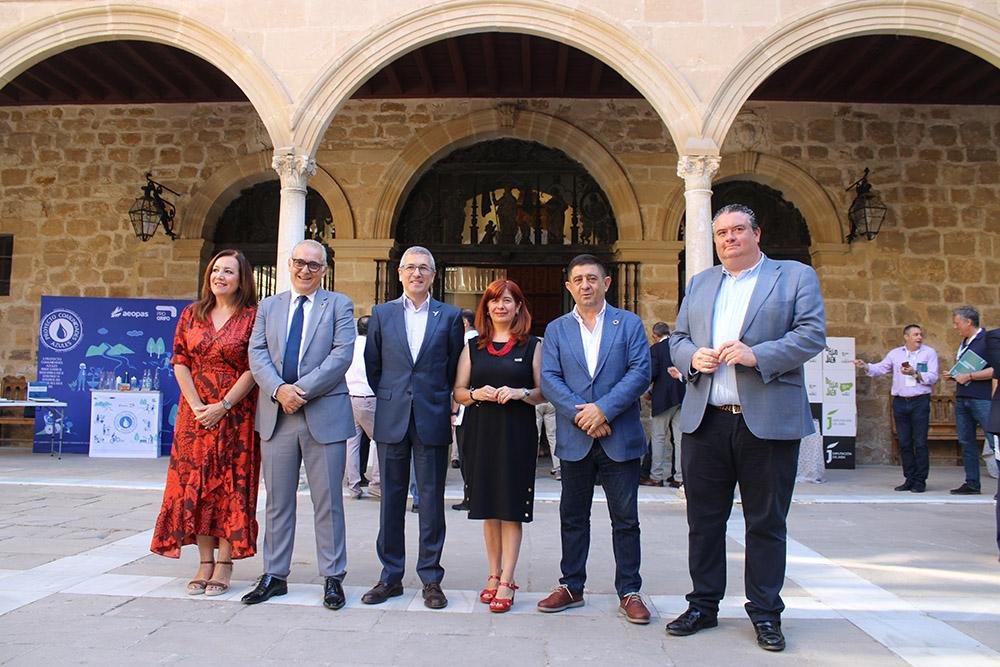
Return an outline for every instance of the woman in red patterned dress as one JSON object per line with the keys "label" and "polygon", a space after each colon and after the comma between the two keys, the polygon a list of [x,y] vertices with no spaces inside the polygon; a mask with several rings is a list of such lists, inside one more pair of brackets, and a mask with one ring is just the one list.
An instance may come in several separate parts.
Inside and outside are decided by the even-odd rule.
{"label": "woman in red patterned dress", "polygon": [[172,363],[181,394],[165,490],[151,545],[151,552],[178,559],[182,545],[197,544],[201,561],[197,573],[187,587],[188,594],[220,595],[228,590],[232,575],[232,560],[254,556],[258,527],[255,517],[260,463],[259,441],[254,430],[256,387],[248,364],[248,345],[255,318],[257,301],[249,261],[238,250],[223,250],[212,259],[204,275],[200,299],[184,309],[177,325]]}

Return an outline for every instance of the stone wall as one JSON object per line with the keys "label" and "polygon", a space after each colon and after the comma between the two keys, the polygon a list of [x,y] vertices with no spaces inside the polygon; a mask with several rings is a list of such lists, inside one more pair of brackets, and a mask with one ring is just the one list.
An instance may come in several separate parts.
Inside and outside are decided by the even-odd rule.
{"label": "stone wall", "polygon": [[[808,220],[815,238],[837,238],[853,193],[843,191],[868,166],[872,182],[890,209],[881,235],[873,242],[814,244],[813,258],[823,284],[831,335],[856,336],[860,356],[874,360],[901,341],[901,327],[912,320],[921,323],[945,364],[958,342],[950,327],[950,308],[968,302],[982,309],[985,326],[1000,326],[1000,304],[995,279],[1000,273],[1000,169],[996,160],[1000,129],[995,108],[773,103],[750,103],[724,145],[724,162],[761,153],[804,173],[831,203],[831,215]],[[272,150],[250,105],[228,105],[166,105],[0,109],[0,232],[16,234],[12,296],[0,298],[0,369],[34,376],[39,296],[43,294],[194,297],[203,245],[196,230],[215,221],[184,219],[185,203],[223,166],[244,155]],[[676,174],[677,153],[663,125],[644,101],[530,100],[518,103],[522,109],[558,117],[593,138],[625,173],[642,217],[642,240],[620,244],[621,258],[643,261],[640,316],[646,321],[675,320],[677,285],[676,211],[683,213],[683,186]],[[371,309],[375,256],[383,256],[392,241],[372,236],[386,174],[404,151],[425,132],[496,104],[494,100],[353,101],[345,105],[326,133],[316,160],[342,187],[355,221],[351,252],[338,250],[337,286],[355,299],[360,313]],[[171,243],[161,235],[142,245],[133,235],[126,215],[148,168],[169,187],[188,194],[178,200],[178,214],[190,239]],[[859,381],[860,446],[862,462],[882,462],[888,458],[887,380]],[[784,187],[780,168],[767,182],[797,204],[795,186]],[[276,177],[264,170],[260,180]]]}
{"label": "stone wall", "polygon": [[[785,158],[810,174],[845,212],[855,194],[843,190],[870,167],[870,180],[890,210],[876,241],[855,240],[847,253],[823,252],[813,255],[823,286],[830,335],[856,337],[859,357],[878,361],[890,348],[902,345],[902,326],[916,322],[925,328],[924,342],[937,350],[943,368],[951,367],[959,340],[951,325],[951,309],[967,303],[981,310],[983,327],[1000,327],[1000,302],[996,278],[1000,275],[1000,198],[1000,122],[996,107],[960,107],[767,103],[747,106],[764,120],[765,132],[759,150]],[[889,379],[861,379],[858,388],[859,429],[858,440],[861,461],[887,462],[889,449]],[[940,381],[935,392],[953,394],[953,385]]]}
{"label": "stone wall", "polygon": [[[0,233],[15,234],[11,295],[0,299],[0,369],[34,377],[39,300],[42,295],[113,297],[194,297],[199,281],[198,271],[202,242],[186,240],[171,242],[160,232],[146,244],[134,236],[127,213],[145,183],[144,174],[151,170],[154,179],[188,196],[219,167],[243,154],[267,148],[266,135],[248,104],[212,105],[77,106],[0,108]],[[181,212],[185,197],[173,198]]]}

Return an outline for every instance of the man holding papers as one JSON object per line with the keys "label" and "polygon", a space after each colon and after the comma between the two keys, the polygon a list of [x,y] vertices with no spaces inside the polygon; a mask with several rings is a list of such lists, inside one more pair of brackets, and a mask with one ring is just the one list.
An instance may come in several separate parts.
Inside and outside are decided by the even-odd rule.
{"label": "man holding papers", "polygon": [[955,410],[956,428],[965,470],[965,483],[950,492],[957,495],[977,495],[981,493],[980,476],[980,448],[976,435],[976,424],[980,425],[985,433],[989,416],[992,388],[993,368],[986,365],[987,349],[986,331],[980,327],[978,310],[970,306],[960,306],[953,311],[953,326],[963,339],[956,353],[956,364],[944,377],[957,383]]}
{"label": "man holding papers", "polygon": [[904,346],[893,349],[878,363],[869,364],[859,358],[853,363],[870,377],[877,377],[891,372],[893,377],[891,390],[893,416],[895,421],[904,476],[904,483],[895,487],[895,491],[925,492],[929,466],[927,441],[930,413],[930,397],[932,389],[938,378],[938,356],[933,348],[922,344],[922,328],[916,324],[908,324],[903,330]]}

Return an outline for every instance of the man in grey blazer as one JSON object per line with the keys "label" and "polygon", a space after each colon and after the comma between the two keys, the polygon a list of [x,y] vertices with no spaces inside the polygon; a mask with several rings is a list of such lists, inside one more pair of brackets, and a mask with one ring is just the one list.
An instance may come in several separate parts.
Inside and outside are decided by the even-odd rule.
{"label": "man in grey blazer", "polygon": [[752,209],[736,204],[720,208],[712,223],[716,251],[722,263],[694,276],[689,283],[669,345],[676,367],[689,376],[681,411],[683,476],[686,490],[689,531],[689,569],[693,584],[688,610],[666,626],[669,634],[683,636],[717,625],[718,608],[726,586],[726,530],[736,488],[739,484],[746,527],[746,610],[754,626],[760,648],[780,652],[786,645],[779,618],[784,607],[779,594],[784,580],[786,552],[786,520],[794,485],[800,439],[814,430],[803,378],[803,364],[825,346],[825,313],[816,272],[801,262],[769,260],[759,249],[760,229]]}
{"label": "man in grey blazer", "polygon": [[556,451],[561,469],[560,529],[562,550],[560,585],[536,605],[539,611],[551,613],[582,605],[590,538],[590,519],[595,481],[600,475],[611,520],[616,571],[615,584],[620,601],[619,611],[630,623],[648,624],[650,616],[640,594],[640,532],[637,500],[641,459],[647,444],[640,420],[639,398],[650,384],[650,359],[644,327],[636,314],[607,305],[604,297],[612,281],[601,261],[591,255],[579,255],[568,264],[566,287],[576,303],[572,311],[548,323],[542,349],[541,383],[543,394],[556,408]]}
{"label": "man in grey blazer", "polygon": [[352,302],[345,295],[320,289],[327,266],[326,248],[314,240],[304,240],[295,245],[288,260],[292,289],[263,300],[259,306],[249,348],[250,368],[260,389],[255,426],[261,437],[262,466],[267,495],[263,558],[264,572],[253,589],[241,599],[245,604],[255,604],[286,593],[294,541],[299,470],[304,460],[314,512],[317,559],[320,573],[325,577],[324,606],[337,610],[345,604],[342,582],[346,572],[346,548],[343,497],[340,489],[346,462],[346,440],[354,434],[354,419],[344,375],[351,364],[355,334]]}
{"label": "man in grey blazer", "polygon": [[370,318],[365,351],[365,363],[369,384],[377,395],[373,439],[377,442],[382,492],[377,552],[383,567],[378,583],[361,598],[364,604],[378,604],[403,593],[402,581],[405,565],[404,521],[411,457],[420,497],[417,572],[423,585],[424,605],[437,610],[448,604],[441,587],[444,571],[440,562],[445,537],[444,494],[451,441],[451,396],[458,359],[464,345],[462,319],[459,309],[429,296],[436,271],[433,255],[426,249],[415,245],[404,252],[398,271],[404,294],[397,300],[375,306]]}

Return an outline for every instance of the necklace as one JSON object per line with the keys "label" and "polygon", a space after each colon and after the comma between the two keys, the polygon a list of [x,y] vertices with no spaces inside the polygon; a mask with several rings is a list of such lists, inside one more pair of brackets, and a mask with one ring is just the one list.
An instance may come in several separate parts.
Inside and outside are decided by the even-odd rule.
{"label": "necklace", "polygon": [[515,338],[511,337],[499,350],[493,349],[494,342],[486,346],[486,350],[493,356],[503,356],[509,353],[513,348],[515,344]]}

